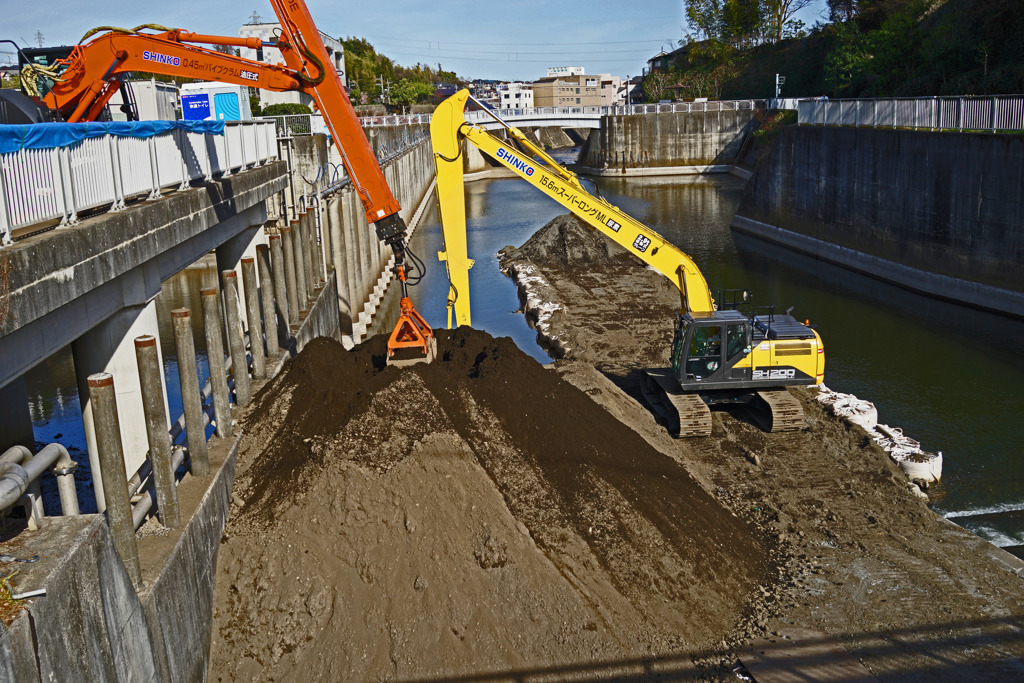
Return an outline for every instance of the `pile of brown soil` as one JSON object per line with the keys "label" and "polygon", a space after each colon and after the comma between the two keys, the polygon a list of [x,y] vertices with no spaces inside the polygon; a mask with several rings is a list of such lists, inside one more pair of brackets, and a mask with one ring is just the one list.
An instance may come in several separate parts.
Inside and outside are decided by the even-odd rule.
{"label": "pile of brown soil", "polygon": [[[530,239],[536,243],[556,243],[565,229],[574,230],[584,246],[553,254],[541,249],[504,249],[502,267],[519,280],[524,302],[549,310],[557,305],[543,335],[554,344],[563,344],[568,360],[556,363],[557,372],[583,390],[663,452],[674,455],[713,496],[774,539],[783,574],[763,606],[758,604],[752,626],[780,641],[782,629],[794,626],[829,633],[881,680],[1024,680],[1024,565],[1014,557],[938,516],[910,492],[906,478],[862,428],[824,412],[809,389],[792,390],[804,405],[808,429],[794,433],[766,434],[753,425],[742,411],[714,411],[711,437],[672,441],[640,405],[639,367],[666,365],[673,315],[679,304],[678,291],[659,273],[611,258],[603,265],[588,257],[604,238],[558,217]],[[565,259],[571,253],[584,254],[580,260]],[[526,304],[528,317],[537,310]]]}
{"label": "pile of brown soil", "polygon": [[[517,282],[520,300],[527,318],[535,323],[539,342],[556,357],[619,364],[626,369],[667,365],[675,312],[681,304],[678,290],[662,275],[647,266],[639,259],[568,213],[554,218],[519,248],[507,246],[499,254],[500,268]],[[548,314],[552,307],[544,304],[557,304],[557,309]],[[658,320],[658,326],[651,328],[650,320]]]}
{"label": "pile of brown soil", "polygon": [[778,573],[771,544],[704,491],[681,465],[614,418],[584,393],[521,352],[510,340],[465,328],[439,332],[439,358],[433,364],[401,369],[384,367],[385,337],[377,337],[351,352],[326,339],[313,340],[256,399],[245,424],[233,510],[219,560],[212,679],[280,678],[302,672],[303,678],[345,680],[468,676],[497,672],[573,671],[589,665],[630,662],[641,671],[651,657],[683,656],[680,666],[692,666],[687,655],[717,646],[752,619]]}

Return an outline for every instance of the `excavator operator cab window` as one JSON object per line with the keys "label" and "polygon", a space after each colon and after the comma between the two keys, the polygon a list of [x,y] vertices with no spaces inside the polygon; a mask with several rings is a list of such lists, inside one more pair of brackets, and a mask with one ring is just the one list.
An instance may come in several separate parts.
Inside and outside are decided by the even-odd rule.
{"label": "excavator operator cab window", "polygon": [[729,364],[734,361],[740,356],[749,352],[749,346],[747,330],[748,328],[746,323],[731,324],[727,325],[727,351],[726,360]]}
{"label": "excavator operator cab window", "polygon": [[717,325],[702,325],[693,327],[686,365],[686,374],[691,375],[696,379],[706,378],[712,375],[721,367],[722,359],[722,328]]}

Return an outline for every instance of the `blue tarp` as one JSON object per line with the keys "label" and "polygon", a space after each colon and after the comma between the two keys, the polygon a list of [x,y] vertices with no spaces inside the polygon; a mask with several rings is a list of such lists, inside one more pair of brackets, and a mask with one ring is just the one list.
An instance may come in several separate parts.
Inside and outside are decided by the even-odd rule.
{"label": "blue tarp", "polygon": [[110,135],[125,137],[147,138],[176,128],[194,132],[223,135],[224,121],[154,121],[83,123],[45,123],[25,125],[0,125],[0,155],[25,149],[46,149],[70,146],[85,139]]}

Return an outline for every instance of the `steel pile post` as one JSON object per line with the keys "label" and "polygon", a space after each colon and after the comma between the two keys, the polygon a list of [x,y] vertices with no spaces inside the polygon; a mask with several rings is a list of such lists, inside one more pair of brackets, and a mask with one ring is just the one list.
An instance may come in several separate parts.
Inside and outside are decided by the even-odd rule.
{"label": "steel pile post", "polygon": [[222,286],[225,300],[228,344],[229,353],[232,360],[232,373],[235,383],[235,390],[236,404],[241,407],[247,405],[251,396],[247,357],[240,317],[238,296],[237,275],[234,270],[224,270],[222,274]]}
{"label": "steel pile post", "polygon": [[139,374],[142,400],[149,446],[149,453],[154,479],[159,518],[163,526],[173,528],[179,526],[181,521],[172,461],[171,444],[166,417],[166,406],[161,375],[162,371],[155,336],[143,335],[135,338],[134,343]]}
{"label": "steel pile post", "polygon": [[270,248],[266,245],[257,245],[257,265],[260,287],[260,294],[265,332],[267,353],[268,357],[277,355],[279,351],[278,330],[275,308],[275,301],[274,288],[272,281],[270,263]]}
{"label": "steel pile post", "polygon": [[191,327],[190,312],[189,308],[180,308],[171,311],[177,352],[178,370],[185,420],[185,426],[189,451],[190,472],[197,476],[207,475],[210,470],[200,389],[198,379],[193,333]]}
{"label": "steel pile post", "polygon": [[141,587],[141,571],[130,502],[128,496],[127,479],[116,405],[113,376],[108,373],[98,373],[89,376],[87,380],[92,413],[106,506],[106,514],[115,547],[136,590]]}
{"label": "steel pile post", "polygon": [[253,377],[257,379],[266,379],[266,360],[260,321],[261,315],[257,285],[255,259],[251,257],[244,257],[241,261],[246,313],[248,321],[249,339],[249,345],[252,361],[252,369]]}
{"label": "steel pile post", "polygon": [[299,248],[299,242],[296,230],[297,223],[293,222],[290,226],[282,229],[282,236],[284,244],[285,270],[288,292],[290,324],[295,326],[301,319],[301,311],[305,303],[305,283],[299,267],[302,257],[298,254]]}
{"label": "steel pile post", "polygon": [[[324,267],[325,276],[333,270],[334,266],[333,262],[334,258],[333,253],[333,239],[331,211],[331,199],[334,195],[330,195],[322,200],[322,210],[323,216],[321,223],[321,234],[323,238],[325,260]],[[318,200],[318,206],[321,205]]]}
{"label": "steel pile post", "polygon": [[282,338],[286,339],[290,334],[290,325],[294,314],[291,301],[292,295],[286,286],[287,260],[284,249],[284,241],[281,235],[271,235],[269,239],[272,256],[272,273],[274,284],[274,293],[284,331]]}
{"label": "steel pile post", "polygon": [[231,437],[233,433],[232,418],[226,368],[223,335],[224,323],[220,305],[219,291],[215,288],[201,289],[201,296],[211,384],[213,397],[216,433],[218,437],[225,438]]}
{"label": "steel pile post", "polygon": [[316,283],[313,267],[309,225],[310,225],[311,212],[307,209],[300,217],[298,234],[301,241],[301,271],[305,277],[305,282],[307,302],[304,306],[307,311],[310,307],[308,301],[313,299],[315,295]]}
{"label": "steel pile post", "polygon": [[315,208],[311,209],[309,219],[307,230],[309,237],[310,251],[311,255],[313,290],[319,287],[322,280],[322,256],[317,227],[320,219],[319,212],[319,203],[317,203]]}

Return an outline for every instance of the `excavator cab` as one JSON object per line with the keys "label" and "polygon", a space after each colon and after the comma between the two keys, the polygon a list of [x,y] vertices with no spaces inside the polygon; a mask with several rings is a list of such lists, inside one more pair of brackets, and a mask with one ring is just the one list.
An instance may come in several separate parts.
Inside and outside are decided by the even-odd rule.
{"label": "excavator cab", "polygon": [[672,370],[681,387],[688,390],[747,389],[763,388],[768,380],[773,386],[814,384],[818,371],[816,350],[821,346],[813,329],[788,314],[775,314],[747,316],[737,310],[719,310],[706,315],[683,314],[677,316],[671,352]]}
{"label": "excavator cab", "polygon": [[750,380],[750,369],[742,362],[750,353],[751,328],[750,321],[737,311],[715,311],[712,315],[696,317],[690,315],[678,316],[672,348],[672,364],[674,373],[682,386],[727,383],[731,385],[737,381]]}

